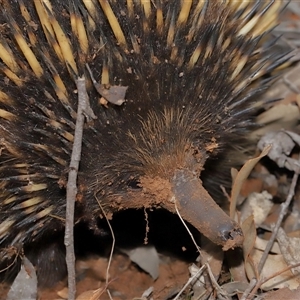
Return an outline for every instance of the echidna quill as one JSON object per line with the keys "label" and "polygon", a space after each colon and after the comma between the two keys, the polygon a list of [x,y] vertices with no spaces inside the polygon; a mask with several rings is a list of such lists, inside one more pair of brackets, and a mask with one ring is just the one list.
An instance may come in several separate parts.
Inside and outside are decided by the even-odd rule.
{"label": "echidna quill", "polygon": [[[0,91],[0,135],[1,141],[0,194],[0,233],[1,261],[11,264],[11,248],[29,246],[34,242],[63,230],[66,204],[65,192],[76,119],[77,97],[75,81],[78,76],[86,75],[89,101],[96,118],[85,123],[82,155],[78,178],[79,193],[76,202],[76,222],[83,220],[91,222],[101,214],[100,204],[106,212],[111,214],[120,209],[151,207],[163,208],[175,213],[174,202],[183,218],[214,242],[226,249],[240,245],[243,239],[240,227],[223,212],[204,188],[199,177],[212,156],[218,173],[218,157],[227,153],[238,143],[242,144],[253,125],[253,114],[258,95],[265,91],[271,78],[264,76],[286,61],[282,56],[269,50],[275,40],[266,40],[265,36],[277,23],[283,5],[282,1],[240,1],[118,0],[0,0],[0,68],[1,72]],[[125,100],[107,97],[118,86],[127,87]],[[92,83],[91,74],[99,84],[100,95]]]}

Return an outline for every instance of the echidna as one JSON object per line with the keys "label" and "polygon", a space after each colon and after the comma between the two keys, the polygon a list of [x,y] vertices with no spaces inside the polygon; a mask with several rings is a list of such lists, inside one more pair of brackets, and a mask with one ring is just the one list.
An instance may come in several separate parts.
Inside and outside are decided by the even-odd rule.
{"label": "echidna", "polygon": [[[284,62],[284,57],[269,50],[275,39],[265,39],[265,34],[275,26],[283,5],[282,1],[160,0],[27,0],[0,0],[0,68],[1,72],[0,91],[0,135],[1,141],[0,194],[0,235],[1,261],[9,261],[11,248],[23,246],[29,248],[33,242],[54,236],[64,228],[65,210],[65,192],[76,119],[77,95],[75,79],[85,74],[89,100],[96,118],[85,123],[82,155],[78,177],[79,190],[76,202],[76,222],[82,220],[92,223],[102,213],[99,203],[108,214],[125,208],[162,207],[174,212],[174,201],[184,219],[226,249],[241,244],[242,236],[240,228],[215,203],[203,187],[199,177],[208,160],[213,157],[216,173],[220,167],[217,159],[243,143],[254,122],[252,115],[258,95],[265,91],[271,78],[265,76]],[[107,95],[119,87],[127,89],[124,104],[122,99],[113,104]],[[92,84],[91,75],[99,82],[100,95]],[[218,187],[218,182],[209,187],[212,191]]]}

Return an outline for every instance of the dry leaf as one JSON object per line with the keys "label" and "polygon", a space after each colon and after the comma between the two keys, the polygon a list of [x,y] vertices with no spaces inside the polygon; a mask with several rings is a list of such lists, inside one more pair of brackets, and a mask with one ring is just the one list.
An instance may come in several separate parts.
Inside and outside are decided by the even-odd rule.
{"label": "dry leaf", "polygon": [[268,154],[271,148],[270,144],[264,148],[259,156],[255,158],[248,160],[240,170],[236,176],[235,180],[233,184],[231,195],[230,206],[230,216],[233,220],[235,213],[237,202],[238,196],[242,187],[243,182],[247,179],[250,173],[254,167],[260,159]]}
{"label": "dry leaf", "polygon": [[128,255],[131,261],[135,263],[142,269],[151,275],[151,276],[154,280],[158,278],[159,272],[159,259],[158,254],[154,246],[142,246],[129,250],[125,249],[121,249],[121,251]]}
{"label": "dry leaf", "polygon": [[[295,289],[299,287],[300,282],[299,278],[294,275],[290,270],[284,272],[264,283],[261,287],[264,290],[271,290],[271,289],[288,287],[291,289]],[[261,278],[268,278],[272,276],[276,273],[280,273],[284,269],[288,267],[282,255],[275,255],[269,254],[267,258],[266,262],[260,275]],[[254,249],[251,254],[252,262],[257,266],[264,252],[259,250]],[[248,278],[252,278],[256,277],[254,271],[253,273],[253,269],[246,266],[246,270]]]}
{"label": "dry leaf", "polygon": [[[299,253],[300,245],[300,238],[292,237],[288,237],[282,228],[279,228],[277,235],[277,240],[279,244],[280,250],[281,248],[281,253],[283,256],[285,260],[288,265],[295,265],[300,263],[300,251]],[[299,274],[300,272],[300,267],[292,268],[292,272],[295,274]]]}
{"label": "dry leaf", "polygon": [[190,275],[190,279],[194,277],[196,277],[191,282],[193,293],[194,294],[192,299],[200,299],[200,297],[206,293],[207,289],[205,285],[205,280],[202,272],[198,272],[200,271],[200,268],[194,264],[192,264],[189,268]]}
{"label": "dry leaf", "polygon": [[201,238],[201,243],[202,247],[201,252],[201,260],[202,264],[207,263],[208,263],[212,272],[217,281],[218,277],[219,278],[222,268],[224,256],[224,253],[220,247],[212,242],[207,238],[203,236]]}
{"label": "dry leaf", "polygon": [[57,292],[57,294],[60,298],[64,299],[68,299],[68,288],[66,287],[61,290]]}
{"label": "dry leaf", "polygon": [[106,280],[107,272],[106,272],[108,265],[108,259],[106,258],[98,257],[96,258],[90,258],[87,260],[80,260],[76,261],[76,270],[77,276],[80,276],[80,274],[84,273],[88,270],[93,273],[93,274],[97,279],[102,280]]}
{"label": "dry leaf", "polygon": [[273,202],[270,200],[274,197],[270,194],[266,191],[265,191],[261,193],[251,193],[243,204],[241,210],[241,220],[243,221],[251,215],[253,215],[254,220],[256,227],[258,227],[263,223],[270,212],[273,206]]}
{"label": "dry leaf", "polygon": [[233,281],[235,282],[230,282],[223,285],[222,284],[222,289],[226,291],[229,295],[233,295],[238,293],[239,292],[243,292],[249,287],[249,283],[247,282]]}
{"label": "dry leaf", "polygon": [[10,288],[9,292],[8,292],[6,300],[11,300],[22,299],[33,300],[37,299],[37,278],[34,266],[31,263],[25,256],[23,259],[21,268],[11,287]]}
{"label": "dry leaf", "polygon": [[268,133],[262,137],[258,143],[258,149],[262,149],[268,145],[272,144],[272,149],[268,152],[268,156],[272,161],[276,162],[278,166],[282,168],[284,167],[292,171],[298,172],[300,165],[299,161],[295,159],[288,157],[295,146],[295,142],[300,146],[300,136],[292,132],[286,131],[280,131],[278,132],[272,132]]}
{"label": "dry leaf", "polygon": [[103,294],[104,290],[104,288],[100,288],[96,290],[92,290],[86,291],[79,295],[76,299],[77,300],[99,300],[101,295]]}
{"label": "dry leaf", "polygon": [[256,237],[256,229],[253,217],[251,214],[242,224],[242,229],[245,237],[243,245],[243,250],[245,265],[250,264],[249,268],[251,265],[251,261],[249,261],[250,255],[251,252],[254,246]]}
{"label": "dry leaf", "polygon": [[260,124],[268,124],[274,122],[279,122],[275,124],[280,127],[278,129],[282,128],[281,124],[284,123],[288,123],[292,122],[293,124],[298,121],[300,116],[299,107],[296,105],[289,103],[291,104],[279,104],[274,106],[258,116],[257,121]]}
{"label": "dry leaf", "polygon": [[[268,243],[268,241],[263,239],[259,237],[256,237],[255,243],[254,247],[259,250],[264,251]],[[281,252],[279,246],[277,242],[274,242],[272,247],[270,251],[272,253],[277,254],[281,254]]]}
{"label": "dry leaf", "polygon": [[282,299],[291,300],[300,300],[300,289],[299,287],[295,290],[291,290],[287,288],[280,289],[275,291],[272,291],[265,293],[264,294],[263,300],[284,300]]}

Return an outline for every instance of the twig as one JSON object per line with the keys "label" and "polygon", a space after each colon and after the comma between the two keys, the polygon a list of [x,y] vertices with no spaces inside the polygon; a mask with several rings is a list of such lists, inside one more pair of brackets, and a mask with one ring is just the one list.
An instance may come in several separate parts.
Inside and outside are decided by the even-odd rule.
{"label": "twig", "polygon": [[201,250],[194,238],[193,234],[190,231],[185,222],[181,216],[176,204],[176,201],[174,201],[174,204],[176,212],[180,219],[186,229],[192,240],[200,255],[201,255]]}
{"label": "twig", "polygon": [[245,291],[244,292],[240,300],[246,300],[248,296],[254,289],[257,285],[258,280],[256,278],[252,278],[250,281],[249,285]]}
{"label": "twig", "polygon": [[213,274],[209,264],[207,262],[207,271],[209,275],[209,277],[212,283],[212,285],[215,289],[216,290],[218,295],[218,299],[224,299],[229,300],[229,297],[226,291],[223,290],[217,282]]}
{"label": "twig", "polygon": [[144,213],[146,225],[145,233],[144,244],[147,245],[148,243],[148,239],[149,227],[149,223],[148,214],[146,209],[144,206]]}
{"label": "twig", "polygon": [[66,261],[68,273],[68,300],[75,300],[76,290],[75,265],[74,242],[74,218],[75,204],[77,192],[77,176],[81,155],[82,143],[83,129],[85,117],[83,112],[86,110],[87,102],[87,95],[84,77],[79,77],[76,81],[77,88],[78,92],[78,103],[77,116],[75,128],[74,139],[68,177],[66,196],[66,223],[65,232],[64,243],[66,247]]}
{"label": "twig", "polygon": [[[108,265],[106,271],[106,285],[110,284],[109,283],[109,272],[112,260],[112,258],[115,246],[115,236],[113,230],[105,212],[101,204],[101,203],[96,194],[94,195],[103,214],[106,220],[109,227],[110,231],[111,232],[113,241],[112,242],[111,250],[109,258]],[[107,292],[110,298],[111,296],[108,290],[107,291]]]}
{"label": "twig", "polygon": [[207,265],[206,264],[204,265],[191,277],[189,279],[183,287],[176,296],[173,300],[178,300],[180,296],[187,287],[192,283],[194,279],[198,277],[203,271],[206,267],[207,269]]}
{"label": "twig", "polygon": [[[12,263],[9,264],[9,265],[2,269],[0,269],[0,273],[7,271],[8,269],[15,265],[15,263],[20,256],[22,259],[24,258],[22,257],[23,255],[21,257],[20,255],[20,251],[21,250],[17,251],[13,260]],[[0,253],[1,256],[5,254],[1,253]],[[16,249],[14,246],[13,249]]]}

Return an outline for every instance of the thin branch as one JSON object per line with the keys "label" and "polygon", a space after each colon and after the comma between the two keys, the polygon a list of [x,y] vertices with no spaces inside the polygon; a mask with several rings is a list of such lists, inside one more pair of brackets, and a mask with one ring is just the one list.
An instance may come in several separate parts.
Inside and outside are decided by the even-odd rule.
{"label": "thin branch", "polygon": [[186,283],[176,296],[173,300],[178,300],[180,296],[187,287],[192,283],[195,278],[199,277],[201,273],[205,270],[206,267],[207,269],[207,265],[206,264],[204,265],[200,268],[199,269],[192,277],[190,277]]}
{"label": "thin branch", "polygon": [[182,217],[183,216],[181,216],[176,204],[176,201],[174,201],[174,204],[176,212],[181,221],[186,229],[192,240],[194,244],[200,255],[201,255],[201,248],[200,248],[195,240],[194,236],[193,235],[186,224]]}
{"label": "thin branch", "polygon": [[106,271],[106,285],[108,285],[109,281],[109,272],[112,260],[113,252],[114,254],[115,244],[115,237],[114,232],[107,216],[104,209],[103,208],[100,201],[97,196],[96,194],[94,195],[103,214],[109,227],[110,231],[111,232],[113,241],[112,242],[111,250],[109,258],[108,265]]}
{"label": "thin branch", "polygon": [[78,191],[77,186],[77,177],[79,165],[81,156],[83,129],[85,119],[84,112],[88,109],[86,109],[88,101],[87,96],[85,81],[85,77],[79,77],[76,81],[77,88],[78,92],[78,103],[77,118],[75,127],[74,140],[68,177],[66,196],[66,223],[65,232],[64,243],[66,247],[66,259],[68,274],[68,300],[75,300],[76,290],[75,264],[74,241],[74,217],[76,196]]}
{"label": "thin branch", "polygon": [[257,285],[258,280],[256,278],[252,278],[250,281],[250,282],[247,288],[244,292],[240,300],[247,300],[249,295],[251,292],[252,290],[252,293],[254,289]]}

